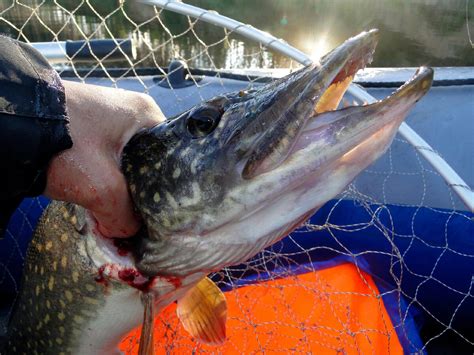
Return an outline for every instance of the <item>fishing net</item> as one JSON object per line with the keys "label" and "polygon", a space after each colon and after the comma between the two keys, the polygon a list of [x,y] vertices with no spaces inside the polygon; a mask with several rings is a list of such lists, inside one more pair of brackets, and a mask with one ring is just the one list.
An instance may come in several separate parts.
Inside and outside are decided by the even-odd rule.
{"label": "fishing net", "polygon": [[[383,353],[417,352],[454,347],[458,350],[472,352],[474,347],[473,327],[466,327],[473,315],[474,227],[473,216],[439,175],[423,158],[415,148],[398,135],[392,146],[382,158],[362,173],[342,194],[327,204],[301,228],[244,264],[222,270],[210,276],[226,294],[228,305],[227,342],[221,346],[204,345],[192,339],[183,329],[176,317],[174,304],[162,311],[155,321],[155,349],[160,353],[277,353],[304,352]],[[187,16],[129,1],[55,1],[0,0],[0,32],[27,42],[83,40],[74,53],[63,53],[66,59],[56,61],[55,66],[64,79],[117,87],[148,93],[156,99],[168,117],[219,93],[255,87],[298,66],[289,59],[235,33]],[[42,197],[24,201],[13,217],[1,246],[0,273],[2,312],[0,330],[5,331],[19,288],[19,281],[26,247],[36,223],[49,200]],[[81,51],[90,47],[94,39],[113,39],[116,48],[104,55],[91,54],[88,60],[80,60]],[[450,114],[442,104],[443,88],[433,88],[429,97],[433,112]],[[137,329],[122,342],[121,350],[128,354],[137,352],[139,333]],[[191,86],[179,88],[170,81],[174,71]],[[411,115],[410,121],[423,120],[431,113],[416,108]],[[124,39],[132,39],[137,53],[128,52],[118,45]],[[168,65],[174,58],[186,63],[183,72],[178,67],[168,72]],[[385,97],[393,89],[380,88],[370,90],[375,97]],[[262,68],[286,68],[263,72]],[[346,97],[346,103],[356,98]]]}

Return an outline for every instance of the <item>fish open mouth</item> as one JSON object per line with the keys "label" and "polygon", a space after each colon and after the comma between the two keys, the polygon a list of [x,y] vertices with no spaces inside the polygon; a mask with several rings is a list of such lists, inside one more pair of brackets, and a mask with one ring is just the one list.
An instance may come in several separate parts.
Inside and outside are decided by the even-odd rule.
{"label": "fish open mouth", "polygon": [[[315,213],[322,205],[339,194],[362,171],[381,156],[390,145],[399,127],[412,107],[430,89],[433,78],[433,69],[423,67],[418,69],[414,76],[389,97],[371,104],[336,109],[356,70],[365,61],[361,60],[349,70],[342,69],[331,82],[319,101],[306,103],[314,112],[307,116],[296,135],[292,132],[275,137],[275,141],[284,143],[283,148],[270,144],[271,149],[260,155],[260,159],[250,158],[242,174],[244,179],[250,180],[244,193],[242,188],[232,197],[236,199],[243,195],[252,196],[243,203],[254,206],[239,219],[227,227],[229,235],[246,235],[254,244],[247,244],[247,248],[241,246],[238,253],[220,256],[223,266],[246,260],[265,248],[289,234]],[[259,225],[258,237],[253,230]],[[257,150],[266,151],[257,146]]]}
{"label": "fish open mouth", "polygon": [[[374,29],[362,33],[350,39],[323,57],[320,62],[306,67],[280,80],[265,89],[258,95],[271,103],[269,108],[260,113],[254,125],[250,124],[247,129],[251,132],[255,132],[255,126],[266,128],[248,152],[248,159],[243,169],[242,176],[247,179],[269,171],[281,164],[289,155],[308,122],[313,120],[317,115],[337,108],[345,92],[351,83],[357,71],[366,67],[372,60],[378,39],[378,30]],[[267,95],[267,91],[273,91],[272,95]]]}
{"label": "fish open mouth", "polygon": [[262,90],[261,96],[265,96],[265,90],[274,90],[270,107],[259,114],[257,119],[246,128],[255,136],[256,126],[263,128],[248,151],[242,171],[242,178],[249,179],[273,171],[283,165],[297,152],[311,145],[319,145],[319,150],[332,149],[331,156],[323,156],[319,151],[320,160],[335,160],[337,154],[342,155],[353,149],[387,125],[399,125],[405,117],[409,110],[428,90],[431,86],[433,75],[432,69],[423,67],[418,70],[413,77],[390,96],[373,104],[357,105],[338,109],[341,100],[357,72],[371,62],[378,40],[378,30],[373,29],[353,37],[323,57],[319,63],[307,67],[282,79],[272,86]]}
{"label": "fish open mouth", "polygon": [[[316,114],[311,117],[303,128],[300,136],[291,151],[290,155],[309,146],[319,138],[318,132],[322,131],[332,124],[332,130],[339,129],[338,135],[341,136],[344,130],[350,130],[352,140],[358,139],[363,133],[368,137],[391,122],[400,124],[401,120],[395,120],[398,118],[404,119],[408,109],[422,97],[431,86],[433,78],[433,69],[425,67],[420,67],[410,79],[389,96],[381,100],[371,104],[364,103],[360,105],[347,106],[339,110],[334,109],[320,112],[316,110]],[[380,116],[379,120],[371,120],[370,117]]]}

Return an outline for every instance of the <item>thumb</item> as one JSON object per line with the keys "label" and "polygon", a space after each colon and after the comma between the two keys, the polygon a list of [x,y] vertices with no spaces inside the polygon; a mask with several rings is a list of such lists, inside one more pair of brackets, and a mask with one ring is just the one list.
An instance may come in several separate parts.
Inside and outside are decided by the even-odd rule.
{"label": "thumb", "polygon": [[125,237],[133,235],[137,232],[141,225],[139,217],[134,211],[133,204],[127,188],[125,178],[115,166],[111,166],[107,171],[108,177],[103,176],[101,181],[107,181],[107,185],[97,190],[97,198],[85,207],[89,209],[92,213],[97,222],[97,227],[100,233],[107,237]]}
{"label": "thumb", "polygon": [[107,237],[124,237],[134,235],[141,225],[139,217],[135,214],[133,204],[129,194],[125,178],[120,171],[117,162],[110,156],[102,154],[100,149],[83,145],[85,150],[76,147],[62,153],[55,157],[50,164],[48,171],[47,187],[45,191],[46,195],[54,199],[76,203],[91,211],[97,222],[97,227],[100,233]]}

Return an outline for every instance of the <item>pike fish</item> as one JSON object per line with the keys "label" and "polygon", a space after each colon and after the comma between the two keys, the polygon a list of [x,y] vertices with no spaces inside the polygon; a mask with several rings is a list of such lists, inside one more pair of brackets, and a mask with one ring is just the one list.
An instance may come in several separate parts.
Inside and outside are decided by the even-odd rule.
{"label": "pike fish", "polygon": [[[338,108],[342,96],[358,70],[365,67],[372,59],[378,37],[377,29],[352,37],[322,58],[319,63],[311,65],[257,89],[226,94],[216,97],[154,127],[137,133],[123,150],[122,165],[135,206],[143,218],[145,227],[136,237],[119,243],[101,236],[88,211],[79,206],[53,201],[44,212],[28,251],[24,272],[23,285],[10,321],[5,353],[48,354],[112,354],[123,337],[143,321],[145,297],[156,312],[172,302],[178,301],[178,316],[192,335],[205,342],[219,343],[225,340],[226,302],[219,289],[205,275],[228,266],[243,262],[282,238],[299,226],[327,201],[335,197],[364,169],[384,153],[410,109],[431,88],[433,69],[421,67],[411,79],[390,96],[370,105]],[[153,310],[145,318],[152,319]]]}

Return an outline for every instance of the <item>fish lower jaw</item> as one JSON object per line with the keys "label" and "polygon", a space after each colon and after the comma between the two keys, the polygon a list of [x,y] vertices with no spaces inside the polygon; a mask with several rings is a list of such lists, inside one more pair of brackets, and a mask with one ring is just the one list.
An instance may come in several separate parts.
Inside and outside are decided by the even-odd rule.
{"label": "fish lower jaw", "polygon": [[[267,247],[280,240],[302,224],[324,203],[342,190],[345,186],[336,183],[327,188],[318,184],[314,189],[314,180],[308,178],[299,182],[291,189],[286,189],[261,204],[257,203],[256,206],[261,206],[239,218],[222,225],[211,232],[201,236],[195,235],[175,236],[168,238],[159,238],[147,241],[144,257],[138,264],[139,268],[147,274],[163,274],[176,277],[182,277],[195,273],[207,274],[221,269],[225,267],[238,264],[246,261]],[[308,199],[306,194],[313,187],[311,194],[312,198]],[[159,254],[153,253],[159,249]],[[324,190],[330,191],[325,195]]]}
{"label": "fish lower jaw", "polygon": [[[327,145],[335,141],[347,141],[356,142],[356,136],[360,137],[359,142],[387,126],[402,122],[415,103],[424,95],[431,85],[433,77],[433,70],[430,68],[420,67],[412,77],[388,96],[380,100],[370,104],[366,103],[359,105],[348,106],[341,109],[329,110],[322,112],[317,112],[317,114],[309,119],[292,149],[288,157],[290,157],[299,151],[307,148],[312,145],[314,141],[321,140]],[[356,132],[352,137],[347,133],[348,131],[344,126],[350,127],[350,130]],[[353,116],[359,117],[359,123],[354,122],[351,118]]]}
{"label": "fish lower jaw", "polygon": [[[315,211],[318,207],[312,205],[309,209],[300,209],[290,218],[274,215],[264,210],[257,211],[245,220],[230,224],[216,230],[211,234],[205,236],[181,237],[174,236],[171,240],[160,240],[160,247],[156,244],[147,246],[148,249],[166,250],[166,253],[146,257],[141,261],[140,268],[146,269],[146,273],[152,272],[177,277],[183,277],[187,275],[199,275],[204,276],[209,273],[218,271],[225,267],[239,264],[246,261],[287,235],[307,220]],[[280,211],[284,210],[281,206],[276,209]],[[294,197],[298,199],[299,195]]]}

